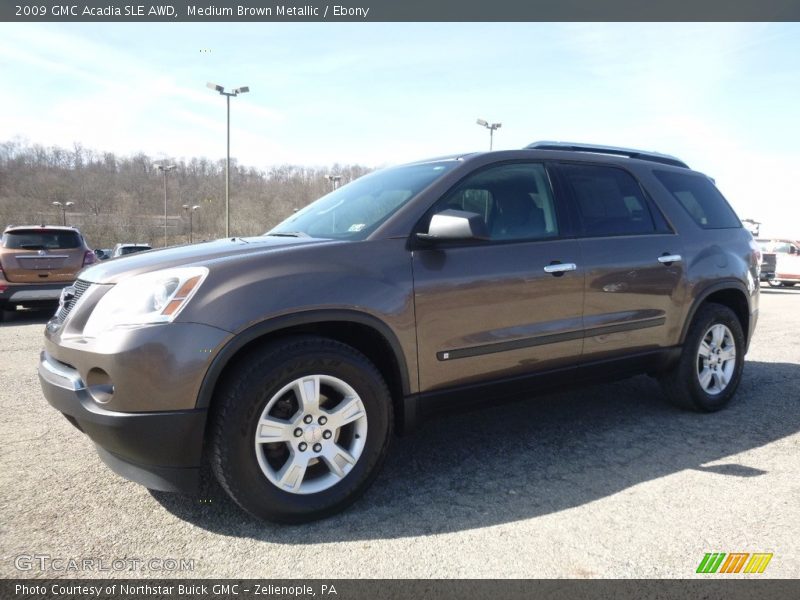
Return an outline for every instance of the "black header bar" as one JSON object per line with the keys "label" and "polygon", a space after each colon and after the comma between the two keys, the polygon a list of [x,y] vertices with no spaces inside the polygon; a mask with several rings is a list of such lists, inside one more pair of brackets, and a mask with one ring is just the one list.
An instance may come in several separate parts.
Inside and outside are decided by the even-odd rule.
{"label": "black header bar", "polygon": [[279,0],[219,0],[215,1],[169,0],[163,3],[143,2],[139,0],[2,0],[0,4],[0,22],[249,22],[508,22],[597,21],[706,21],[721,22],[744,21],[800,21],[800,2],[796,0],[629,0],[449,0],[308,0],[304,2],[286,3]]}

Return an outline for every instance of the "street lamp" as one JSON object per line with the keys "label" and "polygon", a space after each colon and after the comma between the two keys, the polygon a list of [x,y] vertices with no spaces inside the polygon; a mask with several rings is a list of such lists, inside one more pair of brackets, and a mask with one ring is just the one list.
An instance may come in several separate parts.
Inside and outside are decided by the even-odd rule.
{"label": "street lamp", "polygon": [[502,125],[501,123],[493,123],[491,124],[486,121],[487,120],[479,119],[475,122],[480,126],[482,126],[490,130],[490,146],[489,150],[491,151],[493,146],[493,134],[495,130],[499,129]]}
{"label": "street lamp", "polygon": [[164,247],[167,247],[168,240],[167,235],[167,190],[167,173],[170,171],[175,169],[177,167],[174,165],[158,165],[158,169],[163,172],[164,178]]}
{"label": "street lamp", "polygon": [[342,177],[341,175],[327,175],[326,178],[327,179],[331,182],[333,190],[335,190],[339,187]]}
{"label": "street lamp", "polygon": [[208,82],[207,87],[220,93],[221,95],[226,96],[227,114],[227,148],[226,159],[225,182],[225,237],[230,237],[230,219],[229,196],[229,181],[230,159],[230,98],[236,96],[241,93],[246,93],[250,91],[248,86],[243,86],[234,89],[230,92],[225,92],[224,87],[213,83]]}
{"label": "street lamp", "polygon": [[62,213],[62,221],[64,226],[66,226],[66,214],[67,208],[74,206],[74,202],[69,201],[69,202],[64,203],[57,201],[52,202],[52,204],[60,209]]}
{"label": "street lamp", "polygon": [[187,211],[189,215],[190,225],[190,244],[193,243],[193,212],[200,208],[199,204],[191,206],[187,204],[181,206],[186,211]]}

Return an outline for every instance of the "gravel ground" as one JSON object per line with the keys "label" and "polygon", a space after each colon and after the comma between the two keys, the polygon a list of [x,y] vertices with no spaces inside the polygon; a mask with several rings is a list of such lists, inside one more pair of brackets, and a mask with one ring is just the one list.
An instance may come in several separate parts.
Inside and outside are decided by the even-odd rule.
{"label": "gravel ground", "polygon": [[765,577],[800,577],[800,415],[800,289],[763,291],[761,316],[737,398],[727,410],[710,416],[683,412],[665,404],[657,384],[646,376],[429,422],[413,436],[396,440],[382,474],[364,498],[342,515],[305,526],[274,526],[256,522],[220,496],[205,504],[186,496],[150,492],[113,474],[99,461],[89,440],[46,404],[39,389],[36,368],[46,314],[19,312],[0,326],[0,436],[0,577],[108,577],[115,572],[18,570],[16,556],[37,554],[62,559],[96,558],[108,566],[112,560],[190,559],[193,571],[159,571],[159,562],[115,575],[129,577],[189,576],[206,577],[388,578],[477,577],[692,577],[705,552],[773,552]]}

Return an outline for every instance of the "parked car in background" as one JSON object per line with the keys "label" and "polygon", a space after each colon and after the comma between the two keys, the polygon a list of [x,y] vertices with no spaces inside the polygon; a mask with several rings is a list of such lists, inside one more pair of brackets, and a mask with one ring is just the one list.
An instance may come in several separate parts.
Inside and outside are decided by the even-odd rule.
{"label": "parked car in background", "polygon": [[94,252],[89,248],[80,232],[75,227],[42,226],[10,226],[5,229],[0,240],[0,320],[4,309],[12,309],[19,305],[31,306],[57,303],[64,289],[75,281],[77,274],[83,267],[94,263],[96,259]]}
{"label": "parked car in background", "polygon": [[761,281],[767,281],[771,287],[791,287],[800,282],[800,242],[795,240],[781,239],[759,239],[758,242],[762,252],[761,275]]}
{"label": "parked car in background", "polygon": [[117,243],[111,254],[111,258],[115,258],[139,252],[150,250],[153,248],[150,245],[142,243]]}
{"label": "parked car in background", "polygon": [[102,260],[106,260],[110,258],[113,251],[112,249],[95,249],[94,251],[97,259]]}

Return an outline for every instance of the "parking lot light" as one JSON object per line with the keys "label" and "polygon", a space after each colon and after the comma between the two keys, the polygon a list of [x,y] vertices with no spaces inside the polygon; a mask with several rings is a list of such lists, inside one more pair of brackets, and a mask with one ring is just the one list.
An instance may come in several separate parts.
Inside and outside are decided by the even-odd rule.
{"label": "parking lot light", "polygon": [[193,213],[201,207],[198,205],[191,205],[185,204],[181,207],[186,211],[187,211],[189,216],[190,232],[190,244],[193,243]]}
{"label": "parking lot light", "polygon": [[64,203],[57,201],[52,202],[52,204],[60,209],[62,213],[62,222],[65,227],[66,225],[66,214],[67,208],[74,206],[74,202],[70,201]]}
{"label": "parking lot light", "polygon": [[491,151],[493,147],[493,134],[495,130],[499,129],[502,125],[502,123],[490,123],[483,119],[477,119],[476,123],[480,126],[484,127],[489,129],[490,135],[490,145],[489,150]]}
{"label": "parking lot light", "polygon": [[208,82],[207,87],[226,97],[226,106],[227,114],[226,121],[227,137],[226,165],[225,176],[225,237],[230,237],[230,214],[229,191],[230,151],[230,98],[240,94],[249,92],[249,86],[241,86],[232,90],[231,92],[226,92],[224,86]]}
{"label": "parking lot light", "polygon": [[167,209],[167,173],[172,170],[176,169],[176,165],[158,165],[158,169],[163,172],[164,178],[164,247],[167,247],[168,243],[168,239],[167,228],[168,224]]}

